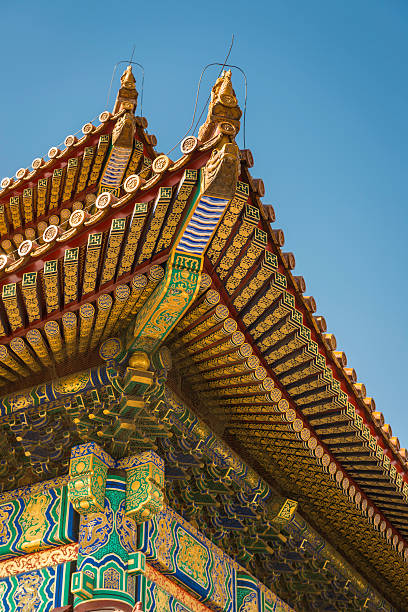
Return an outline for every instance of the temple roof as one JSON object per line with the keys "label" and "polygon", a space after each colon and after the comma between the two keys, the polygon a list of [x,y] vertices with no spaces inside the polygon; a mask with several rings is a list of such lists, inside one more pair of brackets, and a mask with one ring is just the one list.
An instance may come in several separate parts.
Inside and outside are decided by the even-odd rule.
{"label": "temple roof", "polygon": [[[99,125],[85,124],[81,140],[68,135],[65,150],[50,149],[49,160],[34,159],[32,171],[20,169],[14,179],[2,179],[0,197],[0,284],[0,392],[4,395],[0,423],[3,468],[0,472],[0,485],[6,490],[36,479],[64,474],[69,446],[85,437],[128,451],[130,445],[115,443],[117,432],[106,411],[114,381],[107,378],[96,400],[90,390],[80,406],[75,398],[46,395],[50,413],[41,417],[43,402],[26,398],[39,398],[46,382],[88,368],[104,368],[100,345],[113,336],[126,338],[127,331],[165,275],[165,266],[201,185],[210,199],[215,192],[229,203],[205,251],[199,295],[165,340],[175,360],[168,384],[279,492],[298,500],[300,513],[388,597],[391,583],[397,599],[407,597],[406,563],[408,558],[408,457],[365,389],[316,310],[315,298],[305,295],[305,279],[294,274],[295,256],[283,251],[284,231],[275,228],[273,207],[262,205],[263,180],[251,177],[252,155],[249,150],[238,151],[235,141],[241,113],[228,70],[220,76],[213,88],[207,118],[196,137],[189,136],[181,143],[181,156],[175,161],[154,151],[155,138],[146,133],[147,121],[134,115],[138,95],[130,68],[125,69],[113,114],[102,112]],[[145,437],[135,434],[130,443],[132,450],[156,445],[160,430],[152,415],[145,414]],[[54,426],[59,450],[52,455],[45,446]],[[194,249],[199,237],[184,232],[184,249]]]}

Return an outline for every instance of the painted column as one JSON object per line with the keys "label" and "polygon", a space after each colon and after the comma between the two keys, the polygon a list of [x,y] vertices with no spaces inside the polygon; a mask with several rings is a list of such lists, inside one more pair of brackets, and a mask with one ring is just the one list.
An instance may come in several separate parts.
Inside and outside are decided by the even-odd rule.
{"label": "painted column", "polygon": [[135,549],[136,525],[134,521],[125,515],[126,497],[126,481],[124,477],[118,476],[109,476],[106,482],[106,486],[103,511],[88,514],[81,517],[79,537],[79,551],[77,565],[78,571],[74,574],[72,582],[72,591],[75,595],[74,602],[74,611],[79,612],[85,612],[101,609],[104,605],[113,606],[124,612],[130,612],[135,603],[135,577],[133,573],[128,571],[129,554],[131,556]]}
{"label": "painted column", "polygon": [[161,509],[163,503],[164,467],[163,461],[151,450],[138,455],[115,461],[93,442],[72,448],[69,490],[71,502],[80,514],[79,543],[77,570],[72,577],[71,589],[74,596],[74,612],[93,612],[105,610],[115,610],[119,612],[131,612],[135,604],[136,576],[145,570],[145,558],[142,553],[136,552],[137,524],[150,519]]}

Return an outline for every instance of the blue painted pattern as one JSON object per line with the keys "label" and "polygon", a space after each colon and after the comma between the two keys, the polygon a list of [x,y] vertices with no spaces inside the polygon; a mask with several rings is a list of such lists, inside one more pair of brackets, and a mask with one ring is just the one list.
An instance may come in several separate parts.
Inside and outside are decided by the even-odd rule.
{"label": "blue painted pattern", "polygon": [[192,216],[178,244],[177,249],[190,253],[199,255],[203,254],[224,211],[229,200],[206,196],[203,196],[198,203]]}

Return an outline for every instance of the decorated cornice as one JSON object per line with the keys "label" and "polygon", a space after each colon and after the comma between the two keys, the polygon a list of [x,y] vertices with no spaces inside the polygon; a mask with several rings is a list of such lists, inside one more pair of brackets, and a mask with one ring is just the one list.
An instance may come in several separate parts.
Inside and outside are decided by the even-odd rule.
{"label": "decorated cornice", "polygon": [[[228,72],[222,74],[213,88],[207,119],[197,137],[190,135],[181,144],[181,157],[175,161],[153,151],[154,138],[145,133],[146,121],[133,115],[138,98],[130,69],[125,70],[114,113],[102,112],[100,126],[85,124],[81,140],[68,136],[63,150],[52,147],[49,161],[35,160],[32,171],[18,170],[16,180],[4,179],[0,196],[0,276],[1,293],[0,306],[0,386],[18,403],[29,378],[39,389],[52,370],[58,379],[80,367],[81,359],[98,367],[104,358],[98,348],[119,344],[122,369],[133,350],[135,363],[143,359],[139,352],[155,353],[166,339],[174,352],[175,372],[192,398],[206,407],[206,418],[214,418],[243,455],[287,493],[294,487],[305,516],[324,534],[335,524],[342,539],[336,543],[360,570],[368,560],[365,573],[372,580],[382,561],[398,593],[408,588],[403,579],[398,583],[395,567],[403,572],[408,553],[408,478],[406,453],[358,379],[320,315],[316,317],[314,297],[304,295],[305,279],[293,275],[294,254],[282,252],[284,233],[270,226],[275,219],[273,208],[262,205],[263,182],[248,173],[253,161],[250,151],[239,151],[235,142],[241,114]],[[64,398],[48,398],[51,415],[30,402],[30,428],[16,419],[1,425],[21,437],[22,450],[10,457],[10,486],[24,478],[19,467],[29,463],[39,476],[52,473],[54,461],[61,461],[70,444],[97,437],[118,455],[130,447],[150,448],[161,438],[160,424],[143,412],[141,432],[128,422],[126,408],[112,412],[108,406],[136,382],[116,387],[111,380],[100,393],[95,389]],[[55,419],[58,431],[55,452],[49,463],[39,461],[39,449],[27,432],[37,427],[41,431]],[[75,422],[72,434],[64,435],[65,422]],[[4,453],[9,446],[7,433],[0,441]],[[0,478],[4,478],[7,470],[0,467]],[[135,380],[147,374],[131,374]],[[378,588],[386,590],[382,577]],[[47,445],[49,433],[41,439]]]}

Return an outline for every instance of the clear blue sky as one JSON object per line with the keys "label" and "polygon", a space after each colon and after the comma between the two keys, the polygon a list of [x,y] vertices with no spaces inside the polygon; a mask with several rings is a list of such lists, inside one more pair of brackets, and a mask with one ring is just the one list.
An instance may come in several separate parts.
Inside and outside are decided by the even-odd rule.
{"label": "clear blue sky", "polygon": [[[137,2],[123,1],[45,2],[2,3],[0,54],[1,91],[0,176],[10,176],[78,129],[105,109],[107,92],[114,63],[128,57],[135,42],[135,59],[146,67],[144,114],[149,120],[149,130],[158,136],[158,150],[166,152],[184,133],[190,122],[196,86],[202,66],[209,62],[223,61],[232,33],[237,37],[230,61],[243,67],[248,77],[247,145],[255,156],[254,176],[263,178],[267,191],[264,202],[274,204],[277,216],[275,227],[285,230],[286,249],[296,253],[296,273],[305,276],[308,294],[314,295],[318,308],[348,359],[403,445],[408,447],[408,410],[404,384],[408,379],[406,302],[408,297],[407,261],[408,31],[408,4],[406,0],[284,0],[204,2]],[[214,72],[204,82],[202,101],[215,77]],[[243,89],[239,75],[233,78],[241,101]]]}

